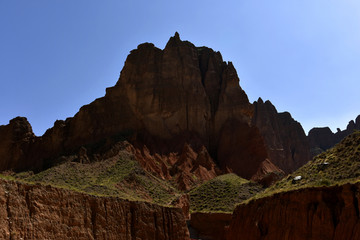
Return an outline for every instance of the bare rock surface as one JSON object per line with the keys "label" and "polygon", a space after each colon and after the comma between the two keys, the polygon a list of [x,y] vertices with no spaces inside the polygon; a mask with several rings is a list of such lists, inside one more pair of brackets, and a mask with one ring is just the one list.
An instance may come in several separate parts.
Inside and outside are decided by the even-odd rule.
{"label": "bare rock surface", "polygon": [[240,205],[235,209],[231,223],[227,233],[227,240],[234,240],[241,239],[254,240],[260,239],[267,240],[317,240],[321,239],[334,240],[349,240],[360,239],[360,226],[359,207],[360,197],[359,193],[360,187],[360,183],[329,187],[309,188],[276,194],[272,196],[254,200],[249,203]]}
{"label": "bare rock surface", "polygon": [[31,185],[10,181],[0,180],[0,224],[1,228],[0,239],[99,239],[117,239],[132,240],[136,239],[163,240],[183,240],[189,239],[189,234],[181,208],[164,207],[144,202],[133,202],[116,198],[92,196],[49,186]]}
{"label": "bare rock surface", "polygon": [[265,102],[260,98],[257,102],[254,102],[255,111],[253,119],[252,118],[253,125],[257,126],[261,134],[264,138],[266,148],[268,155],[270,161],[286,173],[290,173],[297,169],[306,163],[311,159],[308,140],[300,123],[294,120],[288,112],[278,113],[276,109],[269,100]]}

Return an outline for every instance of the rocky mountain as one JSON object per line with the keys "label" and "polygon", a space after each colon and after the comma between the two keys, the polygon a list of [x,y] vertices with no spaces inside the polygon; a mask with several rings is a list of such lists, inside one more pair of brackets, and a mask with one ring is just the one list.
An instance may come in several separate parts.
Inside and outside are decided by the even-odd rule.
{"label": "rocky mountain", "polygon": [[337,143],[338,143],[344,138],[349,135],[355,130],[360,130],[360,114],[356,119],[355,121],[351,120],[348,124],[345,130],[342,130],[342,131],[338,128],[336,133],[333,133],[330,128],[326,127],[320,128],[314,128],[309,131],[308,135],[308,139],[310,146],[312,156],[316,156],[316,155],[321,153],[332,147]]}
{"label": "rocky mountain", "polygon": [[[38,171],[52,165],[57,157],[63,154],[78,152],[81,147],[94,144],[109,138],[127,138],[134,146],[147,147],[151,154],[169,154],[173,152],[180,153],[185,144],[189,144],[195,151],[199,151],[202,147],[206,148],[212,158],[224,172],[232,171],[248,179],[257,174],[278,171],[276,165],[286,172],[292,171],[309,159],[304,145],[301,126],[286,114],[279,114],[273,109],[266,111],[262,103],[250,104],[246,95],[239,85],[239,78],[231,62],[224,62],[220,53],[205,47],[196,47],[189,42],[180,40],[178,33],[171,37],[164,50],[159,49],[149,43],[141,44],[129,54],[116,86],[106,89],[106,95],[83,107],[75,116],[64,121],[59,120],[42,137],[35,137],[28,122],[23,118],[15,118],[6,126],[0,126],[0,155],[1,159],[0,170],[12,169],[16,171],[31,169]],[[269,160],[274,164],[273,168],[262,169],[263,163]],[[294,139],[293,143],[287,145],[288,139]]]}
{"label": "rocky mountain", "polygon": [[[303,129],[288,113],[279,113],[269,101],[264,102],[260,99],[252,105],[239,84],[239,79],[232,63],[223,61],[221,54],[207,47],[196,47],[191,42],[181,40],[179,33],[170,38],[163,51],[150,43],[141,44],[129,54],[115,86],[106,89],[105,96],[83,106],[75,116],[55,122],[53,127],[47,130],[43,136],[35,136],[27,119],[23,117],[12,118],[8,125],[0,126],[0,172],[16,182],[4,182],[4,202],[9,219],[17,216],[24,221],[32,223],[30,230],[19,222],[14,225],[10,219],[4,231],[5,237],[14,234],[26,238],[58,238],[67,236],[80,239],[115,239],[118,233],[118,239],[188,239],[188,232],[183,228],[188,217],[192,198],[199,202],[199,209],[215,209],[230,212],[236,204],[264,189],[253,180],[265,186],[269,186],[287,173],[291,173],[310,159],[309,149]],[[209,214],[210,226],[198,221],[208,215],[198,212],[190,225],[197,236],[205,236],[210,239],[221,239],[224,235],[223,226],[229,222],[230,214]],[[216,202],[196,198],[204,195],[201,189],[222,194],[230,191],[233,195]],[[54,226],[42,225],[40,215]],[[78,215],[75,220],[70,210],[72,206]],[[226,209],[215,205],[226,201]],[[19,200],[7,197],[9,192]],[[51,231],[53,235],[46,236],[46,231]],[[38,189],[49,190],[42,194]],[[46,198],[56,198],[47,203]],[[109,214],[109,208],[117,210]],[[219,226],[210,229],[211,224]],[[52,187],[43,187],[49,183]]]}

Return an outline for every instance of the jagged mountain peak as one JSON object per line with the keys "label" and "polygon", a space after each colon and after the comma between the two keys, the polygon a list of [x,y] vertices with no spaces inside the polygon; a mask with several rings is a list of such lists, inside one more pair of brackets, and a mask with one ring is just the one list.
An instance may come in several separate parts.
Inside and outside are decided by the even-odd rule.
{"label": "jagged mountain peak", "polygon": [[[243,89],[239,86],[239,78],[232,63],[224,61],[220,53],[208,47],[197,47],[190,42],[181,40],[179,34],[175,33],[169,40],[164,49],[159,49],[151,43],[145,43],[138,45],[137,49],[131,51],[126,60],[117,83],[106,90],[106,95],[81,108],[74,117],[58,122],[41,137],[18,145],[6,145],[5,135],[0,135],[0,155],[5,163],[15,162],[14,170],[32,167],[39,170],[50,164],[61,153],[78,152],[80,147],[94,144],[105,139],[122,137],[135,144],[140,143],[149,147],[151,153],[167,154],[171,152],[180,153],[185,143],[189,143],[195,150],[203,146],[222,169],[232,170],[246,178],[250,178],[257,173],[266,159],[276,164],[287,160],[284,156],[294,156],[290,159],[296,159],[301,156],[303,143],[295,143],[285,147],[285,136],[278,133],[282,125],[291,133],[298,130],[285,124],[294,121],[291,117],[285,121],[269,101],[264,103],[273,107],[271,117],[266,115],[267,121],[255,121],[259,115],[259,103],[252,105]],[[309,160],[305,157],[301,160],[294,160],[285,172]],[[280,150],[281,154],[270,157],[270,144]],[[267,138],[265,125],[269,125],[273,127],[270,135],[275,137]],[[27,153],[23,155],[14,154],[18,151]],[[23,161],[28,164],[22,166]]]}

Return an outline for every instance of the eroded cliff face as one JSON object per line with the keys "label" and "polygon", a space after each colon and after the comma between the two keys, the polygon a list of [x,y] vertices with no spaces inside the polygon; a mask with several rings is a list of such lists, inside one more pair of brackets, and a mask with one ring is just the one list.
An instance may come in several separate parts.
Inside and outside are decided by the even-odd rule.
{"label": "eroded cliff face", "polygon": [[203,146],[196,152],[189,144],[185,144],[182,150],[179,154],[175,153],[171,153],[167,155],[161,155],[157,153],[152,154],[146,146],[138,147],[140,146],[135,147],[129,144],[127,150],[134,155],[135,159],[139,162],[143,169],[151,173],[160,178],[167,180],[171,180],[178,189],[184,191],[188,190],[195,185],[213,178],[223,173],[217,166],[209,154],[206,148]]}
{"label": "eroded cliff face", "polygon": [[[180,40],[179,35],[175,33],[175,37],[171,37],[164,50],[157,49],[153,44],[145,43],[140,45],[129,54],[116,86],[107,89],[106,97],[97,100],[91,104],[82,108],[70,123],[70,142],[83,142],[87,139],[98,138],[127,131],[135,132],[139,136],[147,134],[156,138],[170,140],[183,138],[181,143],[169,150],[181,150],[186,141],[193,138],[206,147],[212,145],[216,146],[219,134],[225,122],[231,119],[236,119],[242,122],[250,123],[252,108],[246,95],[239,85],[239,80],[232,64],[223,62],[221,55],[208,48],[197,48],[191,43]],[[168,149],[162,149],[163,153]]]}
{"label": "eroded cliff face", "polygon": [[121,239],[128,240],[143,239],[183,240],[189,239],[189,234],[181,208],[169,208],[143,202],[133,202],[116,198],[92,196],[49,186],[31,185],[4,180],[0,180],[0,239],[103,239]]}
{"label": "eroded cliff face", "polygon": [[268,156],[272,163],[273,163],[286,173],[290,173],[302,166],[311,159],[308,140],[300,123],[294,120],[288,112],[278,113],[276,109],[270,101],[263,102],[261,98],[256,102],[254,102],[255,113],[252,122],[259,130],[264,139]]}
{"label": "eroded cliff face", "polygon": [[349,240],[360,239],[360,217],[359,213],[360,205],[360,183],[330,187],[310,188],[276,194],[270,197],[254,200],[247,204],[241,204],[235,209],[231,223],[227,233],[227,240],[234,240],[239,239],[256,240],[260,239],[267,240],[316,240],[320,239],[333,240]]}

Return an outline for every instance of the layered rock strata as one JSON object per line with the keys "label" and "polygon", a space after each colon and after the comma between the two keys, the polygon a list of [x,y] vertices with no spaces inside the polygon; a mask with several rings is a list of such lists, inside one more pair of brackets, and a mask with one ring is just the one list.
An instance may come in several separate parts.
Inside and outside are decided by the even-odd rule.
{"label": "layered rock strata", "polygon": [[272,196],[254,200],[246,204],[241,204],[235,209],[231,223],[227,233],[227,240],[235,240],[239,239],[256,240],[260,239],[265,240],[316,240],[320,239],[335,240],[347,240],[360,239],[360,216],[359,212],[360,206],[360,183],[330,187],[310,188],[276,194]]}
{"label": "layered rock strata", "polygon": [[143,202],[133,202],[116,198],[92,196],[49,186],[31,185],[10,181],[0,180],[0,239],[101,239],[132,240],[136,239],[178,240],[189,239],[189,234],[181,208],[169,208]]}

